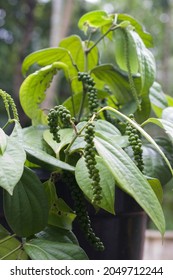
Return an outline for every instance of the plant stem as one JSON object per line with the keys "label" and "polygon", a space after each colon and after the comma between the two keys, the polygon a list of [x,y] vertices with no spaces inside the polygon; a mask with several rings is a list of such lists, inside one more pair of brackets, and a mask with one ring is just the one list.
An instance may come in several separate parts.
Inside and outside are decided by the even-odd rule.
{"label": "plant stem", "polygon": [[87,89],[84,82],[82,82],[83,86],[83,93],[81,102],[79,111],[78,122],[80,122],[81,117],[82,117],[84,105],[87,92]]}
{"label": "plant stem", "polygon": [[85,51],[87,54],[96,46],[97,46],[98,43],[103,39],[105,38],[103,37],[107,37],[106,36],[109,32],[113,31],[118,28],[119,28],[119,25],[115,25],[113,24],[103,35],[99,38],[98,39],[91,47],[86,49]]}

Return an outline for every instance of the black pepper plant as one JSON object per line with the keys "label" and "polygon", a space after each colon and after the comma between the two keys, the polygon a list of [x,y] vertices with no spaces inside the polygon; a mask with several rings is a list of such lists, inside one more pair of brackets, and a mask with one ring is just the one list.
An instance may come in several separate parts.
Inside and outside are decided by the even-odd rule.
{"label": "black pepper plant", "polygon": [[[79,19],[78,28],[84,32],[85,40],[77,35],[72,35],[62,40],[57,47],[44,49],[34,52],[23,60],[22,71],[25,76],[32,65],[37,64],[37,70],[25,77],[20,89],[20,101],[24,111],[32,122],[31,126],[23,129],[19,128],[19,122],[16,110],[9,96],[1,90],[1,95],[10,121],[9,104],[14,117],[15,128],[9,139],[4,132],[6,125],[0,130],[1,137],[0,146],[0,163],[7,162],[5,155],[8,150],[6,144],[11,145],[17,142],[16,147],[20,148],[19,154],[24,156],[19,164],[21,168],[16,181],[11,177],[12,183],[9,187],[5,180],[0,179],[0,184],[4,191],[4,208],[6,219],[14,234],[24,238],[25,242],[18,245],[14,255],[14,250],[3,253],[2,259],[8,257],[11,253],[14,258],[24,252],[30,259],[47,258],[61,259],[64,254],[70,259],[77,258],[88,258],[80,247],[72,231],[73,219],[78,220],[85,237],[97,250],[104,250],[104,243],[95,235],[87,209],[86,204],[92,205],[96,212],[101,209],[115,215],[115,188],[120,188],[131,196],[141,206],[163,235],[165,230],[165,220],[161,205],[162,187],[172,176],[172,170],[171,165],[166,156],[168,152],[163,148],[162,141],[156,141],[144,130],[144,126],[150,122],[162,126],[172,138],[171,125],[164,120],[150,117],[151,109],[160,118],[163,106],[167,106],[167,101],[159,85],[155,80],[156,73],[154,57],[150,49],[153,45],[152,36],[144,30],[141,24],[134,18],[126,14],[109,14],[104,11],[93,11],[84,15]],[[64,74],[69,90],[69,97],[61,104],[55,104],[55,108],[42,108],[42,103],[46,96],[46,91],[52,80],[61,70]],[[50,173],[50,177],[43,184],[29,168],[43,169]],[[64,197],[59,194],[62,180],[69,189],[73,203],[70,207]],[[102,59],[108,50],[113,50],[114,55],[110,63],[102,63]],[[0,250],[3,243],[8,242],[8,236],[5,229],[0,229],[5,239],[0,240]],[[31,205],[18,204],[20,196],[27,197]],[[152,160],[148,153],[152,150],[156,157]],[[12,176],[15,172],[5,170],[8,176]],[[164,180],[160,180],[163,175],[163,169],[166,175]],[[1,178],[5,176],[0,170]]]}

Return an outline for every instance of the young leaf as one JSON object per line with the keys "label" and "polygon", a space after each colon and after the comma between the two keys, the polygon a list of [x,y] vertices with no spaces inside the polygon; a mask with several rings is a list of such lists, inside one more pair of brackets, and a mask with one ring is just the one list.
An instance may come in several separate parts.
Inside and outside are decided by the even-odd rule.
{"label": "young leaf", "polygon": [[46,226],[48,218],[48,203],[46,195],[42,184],[36,175],[30,169],[26,168],[25,169],[21,179],[15,187],[14,192],[12,196],[5,192],[4,193],[4,212],[8,223],[14,232],[19,236],[23,237],[27,237],[32,235],[40,231]]}
{"label": "young leaf", "polygon": [[95,144],[97,151],[114,177],[118,185],[122,190],[126,192],[136,200],[138,204],[142,207],[152,220],[155,224],[163,236],[165,229],[165,221],[162,209],[158,200],[154,192],[147,181],[139,170],[134,163],[122,149],[114,143],[114,145],[112,145],[106,141],[100,138],[96,137],[95,140]]}
{"label": "young leaf", "polygon": [[88,259],[88,258],[86,254],[83,250],[82,248],[77,245],[68,243],[55,242],[47,240],[35,239],[32,240],[24,244],[24,249],[29,256],[32,260],[81,260],[79,259],[84,260]]}
{"label": "young leaf", "polygon": [[[96,166],[99,171],[100,177],[100,185],[102,188],[102,195],[103,197],[100,204],[98,206],[113,214],[114,214],[114,209],[115,189],[115,181],[111,173],[100,157],[96,157],[97,164]],[[78,184],[81,189],[89,200],[91,201],[93,197],[92,187],[88,172],[84,158],[82,157],[77,163],[75,171],[75,176]]]}
{"label": "young leaf", "polygon": [[105,11],[97,10],[98,11],[93,11],[85,14],[81,17],[78,23],[78,27],[86,33],[89,27],[93,28],[97,28],[96,29],[108,24],[113,23],[114,19],[114,16],[112,15],[108,15]]}

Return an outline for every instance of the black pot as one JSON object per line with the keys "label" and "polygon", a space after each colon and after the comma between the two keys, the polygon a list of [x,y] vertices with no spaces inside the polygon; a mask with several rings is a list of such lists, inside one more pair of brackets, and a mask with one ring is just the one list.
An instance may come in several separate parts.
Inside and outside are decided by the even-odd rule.
{"label": "black pot", "polygon": [[142,259],[143,255],[143,251],[145,232],[146,227],[147,217],[145,213],[133,199],[128,195],[123,192],[119,189],[117,189],[116,194],[116,208],[115,206],[116,215],[110,214],[104,211],[100,211],[96,215],[93,210],[89,209],[89,213],[91,220],[93,228],[96,234],[102,241],[106,249],[102,252],[98,252],[93,249],[84,239],[83,235],[80,231],[76,221],[74,224],[74,230],[73,230],[77,237],[80,245],[85,251],[90,259],[97,260],[138,260]]}
{"label": "black pot", "polygon": [[[96,234],[102,241],[104,243],[105,249],[103,252],[97,252],[87,241],[84,236],[84,234],[79,227],[77,220],[74,221],[73,226],[73,230],[78,240],[80,245],[85,251],[90,259],[97,260],[138,260],[142,259],[143,255],[144,238],[147,220],[146,214],[136,202],[136,201],[127,194],[122,191],[118,188],[116,188],[116,194],[115,209],[116,215],[110,214],[103,210],[101,210],[96,214],[94,208],[88,203],[88,212],[91,219],[92,226]],[[73,202],[71,198],[69,191],[68,186],[64,185],[62,182],[58,181],[57,186],[57,192],[59,197],[62,197],[73,209]],[[38,171],[37,174],[40,177],[41,181],[45,181],[47,178],[47,172]]]}

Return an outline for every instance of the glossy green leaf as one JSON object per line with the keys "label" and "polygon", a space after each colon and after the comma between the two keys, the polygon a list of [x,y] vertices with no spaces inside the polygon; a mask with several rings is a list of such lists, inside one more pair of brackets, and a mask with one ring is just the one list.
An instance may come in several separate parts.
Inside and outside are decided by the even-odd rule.
{"label": "glossy green leaf", "polygon": [[151,34],[147,33],[143,28],[143,27],[135,18],[130,15],[126,14],[118,14],[117,17],[117,23],[119,24],[125,21],[130,23],[132,25],[134,29],[142,39],[145,45],[149,48],[153,47],[153,40]]}
{"label": "glossy green leaf", "polygon": [[173,123],[173,107],[168,107],[164,109],[162,113],[162,119],[165,120],[166,120]]}
{"label": "glossy green leaf", "polygon": [[[80,106],[82,98],[83,92],[81,91],[82,92],[74,93],[76,94],[72,96],[74,97],[70,97],[65,100],[62,105],[66,107],[71,112],[72,116],[73,116],[77,117],[79,113],[80,109]],[[104,98],[108,97],[108,93],[102,90],[98,90],[97,95],[99,97],[97,98],[102,100]],[[86,98],[84,102],[84,110],[87,115],[89,110],[88,107],[88,99]],[[74,103],[74,109],[73,106],[73,101]]]}
{"label": "glossy green leaf", "polygon": [[163,200],[163,189],[161,184],[159,180],[155,178],[147,178],[149,183],[156,195],[160,203],[162,204]]}
{"label": "glossy green leaf", "polygon": [[[100,109],[99,113],[100,113],[104,110],[108,110],[115,113],[117,117],[121,118],[127,121],[128,122],[140,132],[145,138],[146,139],[147,139],[149,143],[153,144],[153,145],[155,148],[165,161],[169,168],[172,174],[173,174],[173,171],[169,161],[163,152],[154,140],[142,127],[152,120],[152,118],[146,121],[141,125],[140,125],[134,121],[130,119],[130,118],[123,114],[119,111],[111,107],[107,106],[101,109]],[[157,124],[157,119],[153,118],[153,119]]]}
{"label": "glossy green leaf", "polygon": [[64,229],[49,225],[42,231],[37,234],[36,235],[37,238],[51,241],[65,243],[72,243],[78,245],[78,241],[77,241],[76,237],[72,231]]}
{"label": "glossy green leaf", "polygon": [[148,120],[143,123],[143,126],[149,123],[153,123],[160,127],[164,129],[171,141],[173,142],[173,125],[172,121],[171,121],[164,119],[149,118]]}
{"label": "glossy green leaf", "polygon": [[156,82],[154,82],[154,83],[150,89],[150,91],[149,96],[152,108],[157,117],[161,117],[163,109],[164,109],[168,106],[168,102],[167,101],[166,96],[163,92],[161,86]]}
{"label": "glossy green leaf", "polygon": [[164,185],[171,179],[172,175],[166,163],[163,158],[155,149],[153,145],[149,144],[146,144],[142,146],[143,151],[143,155],[144,169],[146,175],[147,173],[147,176],[159,179],[163,186]]}
{"label": "glossy green leaf", "polygon": [[62,142],[58,143],[54,140],[53,141],[53,136],[50,132],[49,130],[46,130],[43,135],[44,140],[46,141],[48,145],[52,148],[55,153],[57,158],[59,158],[59,154],[62,148],[64,147],[71,142],[74,136],[74,132],[73,129],[69,128],[63,128],[65,129],[60,129],[59,132],[60,137],[61,141]]}
{"label": "glossy green leaf", "polygon": [[[103,197],[99,205],[96,206],[98,206],[113,214],[115,213],[114,210],[115,189],[115,181],[111,173],[100,157],[96,157],[97,164],[96,166],[99,171],[100,177],[100,185],[102,188],[102,195]],[[92,187],[91,182],[92,182],[90,178],[89,179],[89,175],[84,158],[82,157],[77,163],[75,171],[75,176],[78,184],[81,189],[89,200],[92,201],[93,195]]]}
{"label": "glossy green leaf", "polygon": [[118,65],[120,68],[121,69],[127,72],[129,71],[129,67],[132,74],[137,74],[138,72],[139,67],[138,58],[137,54],[136,45],[133,39],[133,37],[132,35],[134,31],[130,30],[125,30],[121,28],[118,28],[114,33],[114,37],[115,51],[115,55],[116,61]]}
{"label": "glossy green leaf", "polygon": [[1,165],[0,172],[0,186],[5,189],[8,193],[12,195],[15,187],[22,175],[25,161],[26,159],[26,155],[24,150],[18,139],[12,136],[5,136],[7,137],[7,141],[6,148],[3,154],[0,154],[0,167]]}
{"label": "glossy green leaf", "polygon": [[68,60],[71,61],[68,51],[62,48],[56,47],[58,48],[49,48],[40,50],[32,53],[25,58],[22,65],[22,73],[25,74],[32,65],[37,64],[42,67],[45,66],[50,65],[53,63],[58,61],[63,62]]}
{"label": "glossy green leaf", "polygon": [[45,93],[46,89],[49,87],[54,75],[57,73],[57,70],[62,69],[67,72],[67,65],[61,62],[55,62],[51,65],[49,65],[44,67],[30,75],[25,79],[20,88],[20,101],[23,109],[26,114],[32,121],[34,125],[41,124],[45,124],[47,119],[47,117],[43,110],[40,107],[40,105],[44,100],[46,96]]}
{"label": "glossy green leaf", "polygon": [[88,259],[88,258],[85,252],[78,245],[67,243],[54,242],[52,241],[38,239],[34,239],[30,241],[25,243],[24,248],[26,252],[30,257],[33,260],[78,260],[82,259],[84,260]]}
{"label": "glossy green leaf", "polygon": [[89,27],[95,28],[99,28],[110,23],[113,23],[114,19],[113,15],[108,15],[105,11],[97,10],[98,11],[93,11],[85,14],[80,18],[78,23],[78,27],[86,33]]}
{"label": "glossy green leaf", "polygon": [[97,79],[95,80],[96,84],[96,86],[98,89],[102,89],[104,85],[110,86],[109,87],[110,89],[114,96],[115,94],[117,101],[119,104],[123,104],[127,103],[132,100],[133,100],[133,98],[127,77],[118,72],[111,64],[104,64],[106,65],[101,65],[94,68],[91,72]]}
{"label": "glossy green leaf", "polygon": [[142,41],[142,40],[136,32],[132,32],[134,33],[130,33],[133,35],[133,39],[136,45],[137,55],[138,55],[139,67],[139,72],[141,76],[141,81],[142,85],[141,94],[145,93],[146,92],[148,93],[149,88],[151,87],[155,79],[155,76],[156,68],[154,56],[152,55],[151,51],[147,49]]}
{"label": "glossy green leaf", "polygon": [[6,192],[4,192],[4,208],[5,216],[9,225],[12,229],[18,236],[27,237],[32,235],[40,231],[46,226],[48,217],[48,204],[46,195],[42,184],[36,175],[32,171],[27,168],[25,168],[24,172],[21,179],[15,187],[13,195],[11,196]]}
{"label": "glossy green leaf", "polygon": [[45,143],[44,144],[43,133],[47,130],[47,126],[32,126],[27,128],[23,129],[23,135],[24,143],[23,145],[27,154],[27,158],[33,163],[37,164],[51,171],[56,170],[60,168],[67,170],[74,171],[74,167],[58,159],[56,159],[55,154],[52,155],[53,150],[49,151],[49,150]]}
{"label": "glossy green leaf", "polygon": [[[59,47],[64,49],[68,51],[71,56],[73,61],[77,66],[80,72],[84,71],[84,59],[85,61],[84,54],[84,50],[82,45],[82,41],[80,37],[76,35],[72,35],[70,36],[65,38],[59,43]],[[69,64],[68,66],[70,66]]]}
{"label": "glossy green leaf", "polygon": [[0,155],[4,155],[3,154],[6,148],[7,144],[7,137],[3,130],[0,128]]}
{"label": "glossy green leaf", "polygon": [[173,97],[169,95],[167,95],[165,94],[166,99],[168,103],[168,106],[173,106]]}
{"label": "glossy green leaf", "polygon": [[158,200],[154,192],[147,181],[143,175],[139,170],[134,163],[122,149],[114,143],[114,145],[112,145],[106,141],[96,137],[95,140],[95,144],[97,151],[114,177],[118,185],[122,190],[126,192],[136,200],[138,204],[142,207],[152,220],[155,224],[163,236],[165,229],[165,221],[162,209]]}

